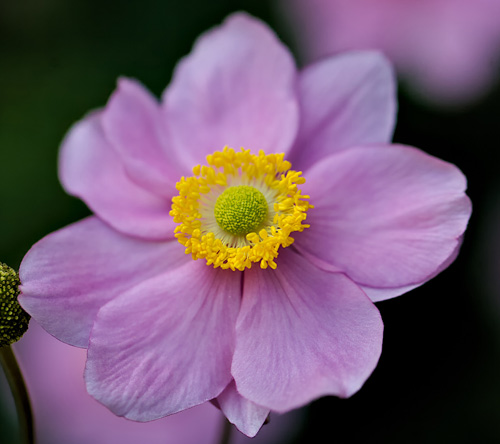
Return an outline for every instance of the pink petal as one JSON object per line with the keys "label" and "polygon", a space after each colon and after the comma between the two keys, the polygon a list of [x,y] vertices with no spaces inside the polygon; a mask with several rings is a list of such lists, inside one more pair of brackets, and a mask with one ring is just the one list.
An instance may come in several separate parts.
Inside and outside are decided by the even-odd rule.
{"label": "pink petal", "polygon": [[211,268],[201,261],[191,261],[183,266],[141,283],[110,302],[99,311],[91,335],[85,376],[89,393],[109,408],[117,415],[140,421],[150,421],[202,403],[218,396],[231,380],[230,367],[234,344],[234,327],[240,303],[241,287],[241,273]]}
{"label": "pink petal", "polygon": [[415,284],[411,285],[394,288],[376,288],[360,285],[360,287],[367,295],[373,302],[377,302],[385,300],[399,296],[408,292],[418,287],[423,284]]}
{"label": "pink petal", "polygon": [[46,236],[32,247],[23,260],[20,269],[20,277],[22,284],[19,300],[25,310],[31,314],[48,332],[65,342],[81,347],[87,347],[93,321],[100,307],[127,289],[144,280],[163,272],[172,266],[190,260],[184,253],[182,247],[175,241],[156,243],[139,240],[125,236],[112,229],[95,217],[90,217]]}
{"label": "pink petal", "polygon": [[316,257],[321,261],[331,264],[343,270],[357,283],[370,287],[395,288],[419,284],[435,275],[442,265],[454,254],[469,219],[471,207],[468,197],[464,193],[467,184],[464,176],[455,166],[428,155],[413,147],[387,146],[353,148],[323,160],[308,171],[305,192],[310,195],[315,208],[309,212],[307,221],[312,226],[297,237],[295,245],[298,249]]}
{"label": "pink petal", "polygon": [[229,421],[237,427],[241,432],[250,437],[254,437],[261,428],[270,413],[269,409],[257,405],[241,396],[236,389],[234,379],[218,397],[217,400],[220,408]]}
{"label": "pink petal", "polygon": [[172,238],[175,225],[169,213],[171,204],[170,200],[153,194],[130,180],[119,157],[106,140],[101,124],[102,112],[94,112],[75,124],[70,130],[63,142],[60,155],[60,179],[67,192],[81,198],[100,217],[118,230],[126,234],[147,238],[156,239]]}
{"label": "pink petal", "polygon": [[301,431],[303,430],[307,414],[306,408],[291,411],[285,414],[271,413],[268,422],[266,422],[254,438],[249,438],[241,433],[233,433],[231,444],[281,444],[297,442],[297,437],[302,435]]}
{"label": "pink petal", "polygon": [[299,85],[301,116],[299,135],[289,158],[295,169],[305,170],[323,157],[356,145],[376,143],[386,143],[391,140],[395,123],[396,109],[396,84],[393,71],[388,61],[378,52],[353,52],[329,58],[308,67],[301,73]]}
{"label": "pink petal", "polygon": [[[389,299],[401,295],[410,291],[418,287],[425,282],[420,283],[401,287],[393,288],[375,288],[359,285],[367,295],[373,302],[377,302]],[[462,238],[460,238],[458,244],[455,249],[453,253],[448,257],[446,261],[441,264],[434,274],[428,277],[429,280],[434,277],[440,273],[453,263],[458,255],[462,242]]]}
{"label": "pink petal", "polygon": [[171,84],[164,93],[166,117],[178,152],[182,154],[186,165],[191,167],[203,161],[205,156],[227,145],[236,149],[244,147],[255,152],[262,148],[267,153],[288,151],[296,135],[298,118],[298,107],[296,97],[296,71],[293,59],[288,51],[265,24],[243,13],[231,15],[222,25],[204,34],[196,43],[191,53],[178,64]]}
{"label": "pink petal", "polygon": [[238,392],[247,399],[276,411],[283,412],[301,406],[323,395],[349,396],[358,390],[376,366],[381,350],[383,326],[377,309],[360,289],[343,274],[326,272],[317,268],[301,256],[288,249],[280,253],[278,269],[274,270],[251,269],[245,272],[243,297],[241,309],[236,328],[237,339],[232,369]]}
{"label": "pink petal", "polygon": [[169,198],[175,194],[175,184],[184,172],[180,172],[171,153],[165,147],[168,141],[165,131],[160,107],[155,98],[139,83],[131,79],[121,78],[118,82],[118,87],[111,97],[102,115],[102,125],[107,139],[118,154],[127,172],[134,181],[155,194]]}
{"label": "pink petal", "polygon": [[[29,385],[29,390],[36,423],[37,444],[136,444],[140,443],[155,444],[218,444],[224,416],[208,402],[204,404],[157,421],[142,423],[127,420],[116,416],[87,393],[82,375],[86,358],[86,350],[68,346],[48,335],[32,318],[28,332],[14,345],[16,354],[23,370],[23,374]],[[3,393],[0,386],[0,397],[10,395],[7,390]]]}

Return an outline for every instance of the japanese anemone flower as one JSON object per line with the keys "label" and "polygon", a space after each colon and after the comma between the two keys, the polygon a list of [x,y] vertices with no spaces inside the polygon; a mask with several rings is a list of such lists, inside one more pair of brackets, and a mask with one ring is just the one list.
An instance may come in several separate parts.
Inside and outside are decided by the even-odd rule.
{"label": "japanese anemone flower", "polygon": [[487,92],[498,77],[500,57],[500,2],[496,0],[336,0],[286,0],[280,2],[282,12],[289,16],[294,30],[301,29],[294,35],[307,61],[342,51],[358,49],[377,49],[384,52],[395,65],[400,75],[417,94],[431,103],[446,105],[462,105],[480,97]]}
{"label": "japanese anemone flower", "polygon": [[374,52],[357,52],[326,59],[298,73],[291,55],[266,25],[240,12],[199,38],[190,54],[180,62],[159,104],[138,82],[122,78],[105,108],[89,114],[71,128],[61,147],[60,178],[67,192],[83,199],[96,214],[49,235],[33,246],[21,263],[21,304],[49,333],[69,344],[88,349],[85,373],[87,391],[119,416],[146,422],[212,400],[245,435],[255,435],[271,411],[286,412],[324,395],[350,396],[358,390],[374,369],[381,353],[383,325],[374,302],[400,294],[432,278],[455,258],[471,211],[464,176],[456,167],[412,147],[390,145],[396,109],[394,76],[385,58]]}

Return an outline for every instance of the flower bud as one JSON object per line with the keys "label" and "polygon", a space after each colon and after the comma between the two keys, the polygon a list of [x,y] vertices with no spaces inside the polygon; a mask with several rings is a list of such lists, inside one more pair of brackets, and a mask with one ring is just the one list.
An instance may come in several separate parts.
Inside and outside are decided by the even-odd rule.
{"label": "flower bud", "polygon": [[19,289],[20,281],[17,273],[7,265],[0,263],[0,347],[6,346],[18,341],[26,331],[28,327],[30,316],[21,307],[18,302]]}

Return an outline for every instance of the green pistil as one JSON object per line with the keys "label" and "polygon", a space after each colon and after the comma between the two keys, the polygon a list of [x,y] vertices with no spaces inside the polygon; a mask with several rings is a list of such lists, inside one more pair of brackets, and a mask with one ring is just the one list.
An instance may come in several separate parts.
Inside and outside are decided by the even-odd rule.
{"label": "green pistil", "polygon": [[220,228],[233,235],[240,236],[253,232],[257,232],[261,227],[268,213],[268,207],[267,202],[263,194],[254,187],[245,185],[228,187],[217,199],[214,209],[214,216]]}
{"label": "green pistil", "polygon": [[18,275],[13,269],[0,262],[0,347],[6,346],[18,341],[27,330],[30,317],[21,307],[17,300],[19,293],[19,288],[20,283]]}

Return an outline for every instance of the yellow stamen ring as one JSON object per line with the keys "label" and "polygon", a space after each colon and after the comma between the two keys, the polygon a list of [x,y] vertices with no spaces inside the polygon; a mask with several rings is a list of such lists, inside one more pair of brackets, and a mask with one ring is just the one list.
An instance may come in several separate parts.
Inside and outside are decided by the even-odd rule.
{"label": "yellow stamen ring", "polygon": [[175,230],[175,235],[179,242],[186,247],[186,253],[192,255],[193,259],[205,259],[208,265],[225,269],[240,270],[251,267],[253,262],[260,262],[261,268],[276,268],[275,259],[278,255],[279,247],[288,247],[295,240],[289,235],[296,231],[300,232],[310,226],[304,223],[308,209],[314,207],[308,203],[309,196],[303,195],[297,185],[305,183],[301,172],[290,170],[291,164],[284,160],[284,154],[265,154],[261,150],[258,155],[250,154],[250,150],[237,151],[226,147],[222,150],[206,157],[208,166],[197,165],[193,169],[194,176],[181,179],[176,185],[180,195],[173,198],[171,214],[178,225]]}

